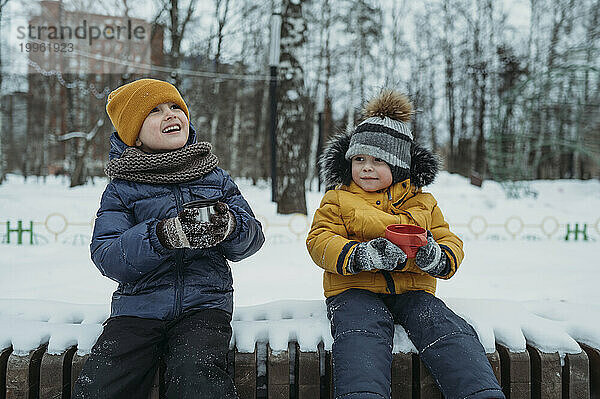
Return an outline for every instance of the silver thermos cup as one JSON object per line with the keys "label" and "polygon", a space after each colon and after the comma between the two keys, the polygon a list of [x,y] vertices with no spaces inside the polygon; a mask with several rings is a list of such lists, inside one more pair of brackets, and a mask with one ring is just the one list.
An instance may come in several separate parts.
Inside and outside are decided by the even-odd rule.
{"label": "silver thermos cup", "polygon": [[199,222],[210,222],[210,215],[215,214],[214,206],[217,204],[218,200],[208,199],[200,199],[202,200],[197,200],[189,202],[183,204],[183,208],[193,208],[198,209],[199,213],[196,219]]}

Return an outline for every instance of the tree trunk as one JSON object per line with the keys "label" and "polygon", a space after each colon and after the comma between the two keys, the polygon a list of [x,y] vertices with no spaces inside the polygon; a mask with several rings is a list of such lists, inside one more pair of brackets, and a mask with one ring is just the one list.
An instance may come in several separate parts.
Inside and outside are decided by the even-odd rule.
{"label": "tree trunk", "polygon": [[239,159],[239,147],[241,124],[241,100],[242,102],[240,91],[239,89],[236,89],[236,93],[235,100],[232,131],[231,143],[230,166],[231,173],[235,176],[240,176]]}
{"label": "tree trunk", "polygon": [[[73,187],[85,184],[86,180],[86,167],[87,155],[96,136],[101,127],[104,123],[104,116],[102,116],[100,120],[92,127],[91,131],[83,136],[75,137],[73,145],[75,149],[74,166],[72,170],[70,187]],[[71,140],[68,136],[66,139]]]}
{"label": "tree trunk", "polygon": [[486,77],[485,72],[481,79],[483,84],[480,87],[479,108],[478,125],[477,129],[478,131],[478,135],[476,145],[476,153],[475,157],[474,170],[484,177],[486,171],[485,164],[485,145],[484,122],[486,105],[485,96],[486,85],[485,81]]}
{"label": "tree trunk", "polygon": [[445,70],[445,87],[446,103],[448,115],[449,146],[448,169],[451,173],[456,172],[455,149],[454,145],[455,141],[456,129],[455,94],[454,71],[454,60],[452,51],[452,47],[450,44],[452,22],[446,2],[443,2],[444,16],[444,48]]}
{"label": "tree trunk", "polygon": [[217,145],[217,134],[220,116],[220,104],[219,102],[220,82],[216,80],[213,89],[213,103],[210,128],[210,137],[211,143],[216,149],[220,146]]}
{"label": "tree trunk", "polygon": [[330,7],[329,0],[323,0],[321,10],[322,20],[320,21],[319,48],[319,60],[317,70],[317,77],[314,89],[317,105],[313,114],[312,122],[308,177],[309,188],[313,189],[312,184],[315,179],[319,182],[318,169],[318,157],[320,156],[323,139],[322,134],[322,118],[323,112],[325,91],[324,84],[325,84],[323,76],[327,67],[327,63],[330,29]]}
{"label": "tree trunk", "polygon": [[[217,75],[220,71],[220,57],[222,52],[223,36],[223,31],[227,21],[229,6],[229,0],[221,0],[215,0],[215,18],[217,23],[216,38],[217,39],[216,52],[214,58],[214,70]],[[220,119],[221,107],[223,103],[219,101],[221,90],[221,82],[219,78],[215,78],[213,92],[213,102],[210,132],[211,142],[216,149],[221,148],[218,142],[219,137],[217,133],[218,131]],[[222,7],[224,7],[222,14],[221,13]],[[224,145],[226,141],[222,140]]]}
{"label": "tree trunk", "polygon": [[347,113],[346,118],[345,129],[354,129],[354,123],[355,119],[354,114],[355,110],[354,103],[354,95],[356,91],[356,85],[355,68],[351,67],[348,72],[348,76],[350,80],[350,90],[347,96]]}
{"label": "tree trunk", "polygon": [[[590,74],[587,68],[584,74],[583,91],[583,105],[579,105],[578,109],[577,118],[575,122],[575,141],[576,147],[573,154],[572,161],[573,178],[579,179],[583,178],[583,168],[579,165],[583,165],[583,157],[580,155],[584,145],[583,139],[585,131],[583,126],[589,117],[586,106],[592,100],[590,97]],[[600,32],[597,27],[600,21],[600,0],[597,0],[594,5],[591,5],[592,12],[589,18],[588,27],[586,33],[586,42],[588,46],[586,50],[586,61],[587,65],[593,65],[596,47],[595,44],[600,36]],[[600,90],[600,80],[596,92],[597,94]]]}
{"label": "tree trunk", "polygon": [[[557,47],[559,42],[561,29],[565,20],[565,14],[564,7],[566,6],[559,3],[554,5],[553,12],[553,23],[548,52],[546,76],[543,80],[543,84],[540,91],[538,98],[542,102],[550,101],[551,97],[552,77],[552,73],[558,50]],[[538,178],[542,178],[542,161],[546,158],[544,153],[548,151],[548,136],[551,132],[551,125],[550,121],[554,117],[549,114],[547,109],[540,109],[538,112],[540,119],[537,125],[538,133],[538,139],[535,146],[535,151],[533,165],[538,171]],[[546,177],[548,171],[544,170]],[[538,106],[542,104],[538,100]],[[558,15],[559,19],[555,20]]]}
{"label": "tree trunk", "polygon": [[[77,186],[85,184],[86,177],[85,174],[85,160],[87,152],[89,148],[89,142],[83,139],[79,139],[85,141],[82,143],[76,143],[75,147],[79,149],[78,151],[74,161],[75,165],[71,174],[71,178],[70,185],[71,188]],[[78,147],[83,147],[79,148]]]}
{"label": "tree trunk", "polygon": [[307,172],[309,131],[306,121],[311,119],[307,113],[307,101],[304,85],[304,72],[300,62],[303,46],[306,40],[306,22],[302,10],[305,0],[284,0],[282,7],[281,44],[281,56],[279,72],[277,135],[277,212],[281,214],[301,213],[307,214],[305,194],[305,185]]}
{"label": "tree trunk", "polygon": [[[183,18],[180,17],[179,0],[163,0],[163,9],[167,9],[169,13],[169,16],[167,24],[170,38],[170,49],[168,55],[169,65],[173,70],[174,73],[180,66],[183,55],[181,52],[181,44],[185,34],[186,27],[194,12],[197,0],[189,0],[187,9]],[[182,77],[178,74],[174,74],[174,84],[176,87],[180,87]],[[156,16],[155,21],[160,19],[162,13],[162,9],[160,14]]]}
{"label": "tree trunk", "polygon": [[261,94],[258,112],[256,130],[257,128],[258,136],[255,145],[255,154],[264,154],[264,158],[255,160],[256,170],[254,173],[256,179],[265,179],[270,176],[271,154],[269,147],[267,138],[269,134],[269,120],[268,116],[269,96],[269,80],[264,80],[266,81],[258,83],[262,86],[260,92]]}

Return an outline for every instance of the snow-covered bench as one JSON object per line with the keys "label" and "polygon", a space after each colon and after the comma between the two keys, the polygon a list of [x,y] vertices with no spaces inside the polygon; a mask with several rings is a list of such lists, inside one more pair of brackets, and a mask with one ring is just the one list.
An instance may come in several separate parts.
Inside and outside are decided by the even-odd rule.
{"label": "snow-covered bench", "polygon": [[[505,392],[512,398],[581,398],[600,397],[600,345],[595,344],[598,333],[596,315],[586,312],[589,322],[576,315],[576,309],[546,304],[541,308],[536,302],[520,303],[447,299],[448,305],[472,324],[488,354],[488,358]],[[235,308],[229,371],[234,378],[241,398],[329,398],[331,394],[331,337],[323,301],[285,300],[254,306]],[[106,305],[81,305],[20,300],[10,300],[10,304],[0,304],[0,398],[68,398],[73,384],[102,328],[101,323],[107,318]],[[441,398],[431,376],[423,366],[404,330],[397,325],[394,339],[392,381],[393,398]],[[162,379],[159,371],[150,398],[160,398]]]}
{"label": "snow-covered bench", "polygon": [[[600,351],[583,345],[584,351],[579,354],[567,354],[562,365],[559,353],[544,353],[528,345],[526,352],[517,353],[511,352],[505,347],[498,345],[498,350],[488,354],[488,358],[503,388],[510,398],[538,398],[549,399],[572,398],[583,399],[600,395]],[[231,353],[230,372],[234,377],[240,398],[267,398],[272,399],[303,398],[310,399],[331,397],[331,356],[321,343],[315,352],[306,352],[301,350],[296,342],[290,342],[287,351],[274,352],[268,344],[258,342],[253,353],[241,353],[234,349]],[[72,347],[61,354],[49,355],[46,344],[24,356],[13,355],[10,348],[0,351],[0,398],[70,398],[71,387],[88,355],[81,356],[76,353],[77,347]],[[419,398],[436,399],[442,398],[432,378],[415,353],[395,353],[393,359],[392,398]],[[158,372],[150,398],[159,399],[162,387]]]}

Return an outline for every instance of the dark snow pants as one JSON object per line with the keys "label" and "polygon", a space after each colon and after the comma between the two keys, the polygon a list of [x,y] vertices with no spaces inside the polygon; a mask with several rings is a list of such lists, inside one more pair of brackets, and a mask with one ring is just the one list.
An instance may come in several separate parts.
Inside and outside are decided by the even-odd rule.
{"label": "dark snow pants", "polygon": [[424,291],[413,291],[397,295],[379,294],[359,289],[350,289],[326,300],[333,338],[333,373],[334,395],[335,399],[389,399],[391,395],[391,371],[394,322],[403,326],[425,365],[429,369],[445,398],[455,399],[505,398],[474,330],[468,323],[446,307],[443,301]]}
{"label": "dark snow pants", "polygon": [[233,381],[226,371],[228,348],[232,332],[230,323],[231,317],[226,311],[213,309],[186,312],[176,320],[168,321],[122,316],[109,319],[91,352],[76,383],[72,397],[89,399],[104,398],[147,399],[159,362],[163,361],[165,365],[165,378],[166,397],[182,399],[189,398],[237,398]]}

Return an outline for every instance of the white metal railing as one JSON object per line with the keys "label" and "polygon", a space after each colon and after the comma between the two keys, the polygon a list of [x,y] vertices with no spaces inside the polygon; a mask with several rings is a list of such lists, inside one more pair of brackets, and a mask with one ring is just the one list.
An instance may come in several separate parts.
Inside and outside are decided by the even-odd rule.
{"label": "white metal railing", "polygon": [[[450,228],[464,240],[503,240],[507,239],[540,240],[562,239],[568,241],[595,241],[600,240],[600,217],[594,222],[572,221],[561,221],[553,216],[547,216],[537,223],[532,223],[519,216],[510,216],[502,222],[492,221],[481,215],[474,215],[465,223],[450,223]],[[54,243],[70,243],[74,245],[88,245],[93,227],[94,217],[87,222],[81,221],[71,221],[63,213],[55,212],[47,215],[43,221],[23,220],[16,218],[0,220],[0,240],[1,244],[32,245],[38,245]],[[284,217],[280,216],[275,220],[271,220],[261,215],[256,215],[262,225],[267,239],[270,244],[288,243],[294,241],[301,241],[305,239],[311,224],[311,218],[301,214],[293,214]]]}

